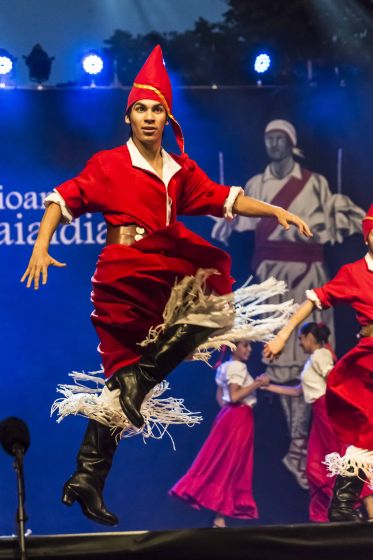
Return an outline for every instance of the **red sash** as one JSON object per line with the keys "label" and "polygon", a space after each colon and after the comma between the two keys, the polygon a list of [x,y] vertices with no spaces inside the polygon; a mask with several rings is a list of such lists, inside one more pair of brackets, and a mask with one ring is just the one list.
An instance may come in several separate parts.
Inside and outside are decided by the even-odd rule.
{"label": "red sash", "polygon": [[[311,263],[323,261],[323,248],[321,244],[313,243],[301,243],[285,241],[269,240],[269,238],[278,226],[278,222],[274,219],[262,218],[257,225],[255,237],[255,250],[252,262],[253,269],[256,271],[260,263],[264,260],[271,260],[289,262],[304,262],[308,265],[306,271],[294,281],[293,286],[288,286],[294,288],[303,278],[308,271]],[[301,168],[302,178],[291,177],[283,186],[270,203],[279,206],[287,210],[295,199],[302,191],[305,186],[312,175],[311,171]]]}

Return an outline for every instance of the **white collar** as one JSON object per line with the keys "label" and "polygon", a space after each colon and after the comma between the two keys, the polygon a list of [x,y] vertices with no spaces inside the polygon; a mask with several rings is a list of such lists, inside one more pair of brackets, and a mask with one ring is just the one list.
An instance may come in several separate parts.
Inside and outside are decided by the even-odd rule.
{"label": "white collar", "polygon": [[367,253],[365,256],[365,258],[369,271],[372,271],[373,273],[373,257],[369,254],[371,253]]}
{"label": "white collar", "polygon": [[267,166],[264,172],[263,177],[263,182],[267,181],[268,180],[276,180],[281,181],[285,179],[289,179],[287,178],[294,177],[298,179],[302,179],[302,172],[299,163],[295,162],[292,171],[287,175],[281,179],[277,177],[271,172],[270,165]]}
{"label": "white collar", "polygon": [[[131,138],[127,142],[127,146],[130,155],[132,166],[148,171],[155,175],[159,177],[155,172],[153,168],[140,152]],[[163,178],[162,180],[167,189],[169,183],[171,179],[182,167],[162,148],[163,170]]]}

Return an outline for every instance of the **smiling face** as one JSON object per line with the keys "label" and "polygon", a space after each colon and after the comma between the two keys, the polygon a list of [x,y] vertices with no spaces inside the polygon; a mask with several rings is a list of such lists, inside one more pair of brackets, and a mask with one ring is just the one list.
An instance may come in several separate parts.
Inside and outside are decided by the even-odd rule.
{"label": "smiling face", "polygon": [[144,144],[161,144],[165,123],[166,125],[167,117],[166,110],[162,104],[153,100],[141,100],[134,103],[129,110],[125,117],[125,122],[131,126],[133,138]]}
{"label": "smiling face", "polygon": [[236,349],[233,353],[234,358],[239,360],[242,361],[247,361],[251,353],[252,348],[250,342],[246,340],[243,340],[238,342],[236,346],[237,347]]}
{"label": "smiling face", "polygon": [[293,146],[291,141],[289,137],[285,132],[278,130],[279,131],[274,130],[266,133],[264,138],[266,150],[269,157],[272,161],[280,161],[292,155],[292,150]]}
{"label": "smiling face", "polygon": [[304,334],[303,335],[300,331],[298,337],[300,347],[301,347],[306,354],[310,354],[313,352],[315,345],[317,345],[316,339],[312,333]]}

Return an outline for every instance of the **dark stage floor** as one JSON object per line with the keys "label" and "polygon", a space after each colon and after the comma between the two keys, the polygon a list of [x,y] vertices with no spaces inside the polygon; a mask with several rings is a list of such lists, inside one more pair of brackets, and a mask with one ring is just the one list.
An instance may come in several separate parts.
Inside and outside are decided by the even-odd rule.
{"label": "dark stage floor", "polygon": [[[191,560],[195,559],[218,560],[222,559],[249,560],[373,560],[373,524],[337,524],[311,525],[302,525],[272,526],[241,529],[200,529],[172,531],[99,533],[66,535],[32,536],[27,538],[27,550],[28,558],[48,560],[53,558],[80,559],[85,558],[93,559],[160,560]],[[0,560],[17,559],[17,544],[15,539],[10,537],[1,537],[0,542]]]}

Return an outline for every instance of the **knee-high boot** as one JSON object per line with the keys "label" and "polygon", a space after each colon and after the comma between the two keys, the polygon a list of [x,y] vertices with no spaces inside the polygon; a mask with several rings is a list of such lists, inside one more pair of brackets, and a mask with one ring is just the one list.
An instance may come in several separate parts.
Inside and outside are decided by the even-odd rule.
{"label": "knee-high boot", "polygon": [[361,479],[357,476],[345,476],[337,475],[332,500],[329,508],[328,515],[330,521],[335,522],[361,522],[361,517],[359,513],[355,508],[359,500],[360,494],[364,485],[363,473],[360,470]]}
{"label": "knee-high boot", "polygon": [[118,388],[120,392],[119,401],[124,412],[130,421],[135,427],[139,428],[145,423],[140,411],[147,393],[170,374],[174,368],[193,352],[198,346],[206,341],[217,329],[188,324],[180,324],[169,328],[159,336],[156,342],[150,345],[139,363],[121,368],[109,378],[106,384],[110,390]]}
{"label": "knee-high boot", "polygon": [[106,508],[102,494],[106,478],[110,470],[113,458],[117,445],[115,437],[109,428],[93,420],[90,420],[77,456],[77,470],[65,484],[63,490],[62,502],[67,505],[72,505],[76,500],[80,505],[83,512],[88,518],[96,522],[107,525],[116,525],[118,521],[117,517]]}

